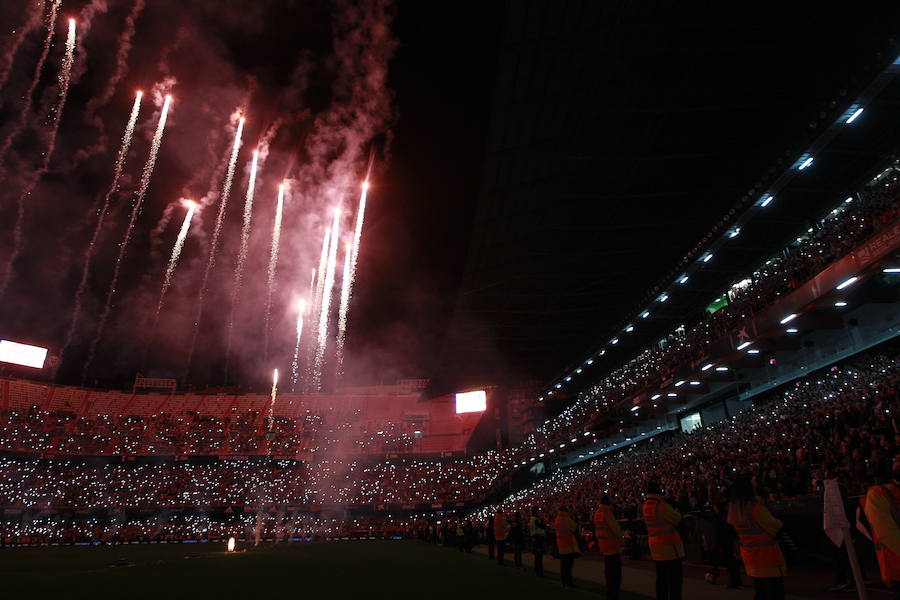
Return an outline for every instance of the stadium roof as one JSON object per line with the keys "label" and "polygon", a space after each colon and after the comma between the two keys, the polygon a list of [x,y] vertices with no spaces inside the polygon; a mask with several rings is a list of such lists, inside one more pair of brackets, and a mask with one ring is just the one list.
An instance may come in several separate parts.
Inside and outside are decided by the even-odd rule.
{"label": "stadium roof", "polygon": [[[450,347],[458,352],[457,374],[473,375],[502,367],[548,378],[568,364],[576,366],[615,336],[622,340],[594,369],[614,367],[703,307],[816,219],[842,196],[859,187],[896,149],[900,138],[900,83],[881,79],[878,97],[866,101],[864,113],[821,148],[812,145],[833,122],[851,117],[858,99],[898,54],[889,20],[819,6],[815,17],[792,7],[775,22],[761,7],[738,18],[685,12],[683,8],[565,2],[561,3],[508,3],[481,196],[459,308]],[[761,202],[775,185],[778,196],[754,217],[662,305],[627,334],[622,330],[665,288],[657,282],[671,283],[704,256],[706,246],[721,238],[745,209]],[[810,147],[817,151],[801,177],[775,184],[784,172],[796,172]]]}

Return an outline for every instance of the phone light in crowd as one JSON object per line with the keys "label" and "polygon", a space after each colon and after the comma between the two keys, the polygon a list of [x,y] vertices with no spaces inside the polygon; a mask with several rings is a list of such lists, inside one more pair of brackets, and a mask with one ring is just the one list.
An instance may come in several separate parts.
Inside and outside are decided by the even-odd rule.
{"label": "phone light in crowd", "polygon": [[809,156],[798,166],[798,170],[804,170],[810,166],[813,162],[813,157]]}
{"label": "phone light in crowd", "polygon": [[887,267],[889,268],[884,268],[882,272],[886,274],[895,274],[900,273],[900,268],[896,267]]}
{"label": "phone light in crowd", "polygon": [[639,410],[640,406],[639,405],[635,405],[631,409],[630,408],[631,412],[635,412]]}
{"label": "phone light in crowd", "polygon": [[790,334],[794,334],[798,333],[798,329],[796,328],[787,328],[786,331],[786,333]]}
{"label": "phone light in crowd", "polygon": [[571,441],[571,443],[573,443],[577,442],[577,438],[573,438],[569,441]]}
{"label": "phone light in crowd", "polygon": [[456,414],[478,412],[482,412],[486,410],[486,392],[482,390],[467,392],[457,393],[455,397],[456,401]]}
{"label": "phone light in crowd", "polygon": [[650,312],[648,311],[643,311],[645,312],[641,313],[640,317],[644,319],[648,318],[650,316]]}
{"label": "phone light in crowd", "polygon": [[749,353],[747,354],[755,355],[760,353],[760,350],[756,349],[751,349],[747,351]]}
{"label": "phone light in crowd", "polygon": [[668,294],[663,294],[659,297],[659,301],[661,302],[665,302],[667,301],[669,297]]}
{"label": "phone light in crowd", "polygon": [[858,276],[854,276],[847,279],[841,283],[835,288],[838,290],[842,290],[848,287],[854,283],[858,280]]}
{"label": "phone light in crowd", "polygon": [[836,307],[845,307],[847,306],[847,302],[843,301],[838,301],[834,303],[835,308]]}
{"label": "phone light in crowd", "polygon": [[751,345],[753,343],[750,341],[746,341],[737,346],[737,348],[738,350],[742,350],[747,347]]}
{"label": "phone light in crowd", "polygon": [[669,392],[668,394],[667,392],[667,397],[672,398],[677,397],[677,393],[673,392]]}
{"label": "phone light in crowd", "polygon": [[601,356],[605,355],[606,351],[605,349],[601,349],[598,354],[600,356]]}
{"label": "phone light in crowd", "polygon": [[43,367],[48,352],[47,348],[18,343],[8,340],[0,340],[0,362],[41,369]]}
{"label": "phone light in crowd", "polygon": [[706,263],[710,261],[713,255],[712,254],[712,253],[707,252],[701,259],[702,263]]}
{"label": "phone light in crowd", "polygon": [[780,324],[787,324],[787,323],[792,321],[793,320],[798,316],[797,313],[791,313],[780,320]]}
{"label": "phone light in crowd", "polygon": [[679,284],[685,284],[689,280],[689,276],[688,275],[684,275],[680,280],[679,278]]}
{"label": "phone light in crowd", "polygon": [[226,545],[227,552],[234,552],[235,550],[236,541],[234,537],[230,537],[227,542],[227,547]]}
{"label": "phone light in crowd", "polygon": [[625,332],[629,333],[633,331],[634,330],[634,326],[630,324],[625,328]]}
{"label": "phone light in crowd", "polygon": [[586,362],[587,365],[592,365],[593,363],[593,359],[588,359]]}
{"label": "phone light in crowd", "polygon": [[741,229],[740,227],[735,227],[735,228],[731,230],[728,234],[728,238],[733,238],[737,237],[740,233]]}
{"label": "phone light in crowd", "polygon": [[576,369],[575,373],[578,374],[580,374],[584,371],[580,367]]}
{"label": "phone light in crowd", "polygon": [[589,436],[590,435],[590,431],[586,431],[582,434],[585,436]]}
{"label": "phone light in crowd", "polygon": [[567,376],[565,379],[566,382],[570,382],[572,378],[570,377],[572,376]]}
{"label": "phone light in crowd", "polygon": [[661,394],[659,392],[651,397],[651,400],[656,400],[661,397]]}
{"label": "phone light in crowd", "polygon": [[724,372],[729,370],[730,369],[726,366],[720,366],[715,369],[718,372]]}
{"label": "phone light in crowd", "polygon": [[696,380],[692,380],[691,382],[690,380],[690,385],[694,386],[698,386],[701,385],[701,382]]}
{"label": "phone light in crowd", "polygon": [[769,205],[774,199],[774,196],[770,195],[769,195],[762,201],[760,206],[764,208],[765,207]]}
{"label": "phone light in crowd", "polygon": [[864,111],[864,108],[860,107],[855,110],[852,114],[845,122],[846,124],[850,124],[854,122]]}
{"label": "phone light in crowd", "polygon": [[610,340],[610,343],[614,345],[618,343],[619,342],[619,338],[615,337]]}
{"label": "phone light in crowd", "polygon": [[679,387],[685,384],[686,383],[685,380],[679,380],[679,381],[675,383],[675,387]]}
{"label": "phone light in crowd", "polygon": [[706,371],[713,367],[713,364],[711,363],[706,363],[701,369],[701,371]]}

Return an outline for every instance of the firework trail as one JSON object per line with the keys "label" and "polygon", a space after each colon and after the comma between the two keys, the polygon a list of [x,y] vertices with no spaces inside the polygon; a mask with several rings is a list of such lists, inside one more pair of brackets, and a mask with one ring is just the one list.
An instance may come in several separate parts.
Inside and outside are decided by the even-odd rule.
{"label": "firework trail", "polygon": [[223,186],[220,203],[209,251],[207,263],[201,282],[193,331],[187,359],[187,371],[190,372],[194,352],[198,335],[208,283],[215,261],[219,239],[234,177],[235,168],[241,143],[242,132],[245,120],[241,116],[237,128]]}
{"label": "firework trail", "polygon": [[336,340],[336,367],[335,372],[336,380],[339,381],[343,374],[343,351],[345,339],[349,301],[350,297],[351,277],[352,243],[346,243],[345,247],[340,300],[339,309],[338,332]]}
{"label": "firework trail", "polygon": [[366,178],[362,184],[355,225],[354,233],[351,247],[346,251],[342,284],[340,305],[339,310],[338,333],[336,341],[336,375],[338,379],[343,375],[343,351],[346,335],[349,307],[356,272],[367,198],[367,194],[369,186],[368,177],[372,164],[371,156]]}
{"label": "firework trail", "polygon": [[322,373],[327,345],[328,333],[328,323],[330,314],[332,291],[335,278],[335,273],[337,246],[339,242],[340,212],[340,206],[335,211],[332,227],[328,258],[325,274],[319,315],[318,334],[318,344],[316,348],[313,381],[314,389],[320,389],[322,382]]}
{"label": "firework trail", "polygon": [[140,210],[148,189],[151,177],[161,144],[168,113],[171,103],[171,95],[166,95],[151,145],[148,157],[144,166],[140,183],[132,209],[127,227],[122,241],[114,268],[113,275],[107,293],[103,310],[100,317],[96,334],[91,344],[88,357],[83,368],[82,377],[82,385],[86,378],[111,310],[112,300],[115,293],[122,262]]}
{"label": "firework trail", "polygon": [[274,411],[277,395],[278,373],[278,369],[273,369],[273,381],[271,393],[271,400],[267,416],[267,427],[268,431],[273,431],[274,423]]}
{"label": "firework trail", "polygon": [[243,221],[240,242],[240,247],[234,275],[234,282],[232,291],[231,308],[227,332],[224,375],[227,381],[229,367],[230,353],[235,316],[243,275],[244,268],[248,253],[251,228],[252,207],[255,190],[255,182],[257,174],[259,151],[254,149],[243,213]]}
{"label": "firework trail", "polygon": [[296,339],[292,365],[292,386],[291,391],[295,391],[296,385],[299,375],[299,356],[301,340],[303,328],[303,318],[306,307],[306,300],[300,299],[298,307],[298,314],[296,324]]}
{"label": "firework trail", "polygon": [[269,334],[269,326],[271,310],[271,304],[279,252],[281,224],[282,223],[283,201],[285,188],[285,184],[281,183],[279,188],[275,219],[273,229],[269,263],[268,270],[266,300],[264,319],[264,356],[268,358]]}
{"label": "firework trail", "polygon": [[21,251],[23,230],[22,232],[26,201],[33,192],[42,177],[48,170],[50,161],[54,152],[61,118],[67,97],[76,41],[76,25],[74,19],[70,19],[66,45],[66,51],[58,78],[59,82],[59,98],[51,113],[51,119],[52,123],[47,146],[44,152],[41,165],[31,176],[17,201],[17,212],[13,230],[13,240],[12,249],[4,265],[0,281],[0,300],[4,296],[12,275],[13,266]]}
{"label": "firework trail", "polygon": [[14,60],[19,48],[30,32],[37,28],[41,22],[45,4],[44,0],[41,0],[35,3],[35,9],[29,15],[27,20],[21,27],[19,35],[14,38],[10,46],[6,51],[0,60],[0,90],[6,84],[13,65]]}
{"label": "firework trail", "polygon": [[188,200],[184,202],[188,210],[185,217],[172,251],[165,275],[151,331],[150,340],[152,340],[155,333],[159,317],[164,301],[165,296],[171,284],[172,277],[185,242],[189,229],[193,215],[197,206],[195,202]]}
{"label": "firework trail", "polygon": [[141,106],[142,92],[138,91],[128,120],[114,167],[112,182],[107,191],[97,217],[97,222],[90,242],[85,255],[81,278],[75,296],[73,314],[65,340],[59,355],[59,360],[56,369],[61,365],[66,351],[72,341],[80,317],[81,299],[86,289],[90,271],[90,266],[94,251],[103,227],[104,220],[112,197],[118,190],[119,181],[124,169],[128,151],[132,140],[134,130]]}
{"label": "firework trail", "polygon": [[40,80],[44,65],[51,49],[58,12],[62,0],[53,0],[49,12],[47,31],[42,50],[35,68],[31,82],[25,93],[19,119],[0,145],[0,164],[8,151],[13,141],[24,128],[31,110],[34,92]]}
{"label": "firework trail", "polygon": [[[312,298],[312,305],[310,313],[316,318],[319,312],[319,307],[321,303],[321,296],[324,285],[324,278],[330,241],[331,228],[327,227],[325,231],[319,262],[318,270],[314,270],[315,292]],[[310,338],[308,343],[307,370],[307,379],[309,383],[309,387],[312,391],[315,368],[314,367],[315,351],[316,345],[313,338]],[[316,279],[315,274],[319,275]]]}

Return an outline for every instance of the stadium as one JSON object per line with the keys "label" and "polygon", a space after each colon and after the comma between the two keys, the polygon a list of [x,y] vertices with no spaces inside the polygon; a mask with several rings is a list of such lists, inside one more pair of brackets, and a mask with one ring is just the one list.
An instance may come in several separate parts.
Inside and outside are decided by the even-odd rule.
{"label": "stadium", "polygon": [[217,1],[15,0],[0,6],[0,501],[0,588],[12,597],[229,597],[301,593],[339,597],[699,599],[900,598],[900,10],[890,7],[747,8],[740,14],[658,3],[464,2],[448,6],[402,0]]}

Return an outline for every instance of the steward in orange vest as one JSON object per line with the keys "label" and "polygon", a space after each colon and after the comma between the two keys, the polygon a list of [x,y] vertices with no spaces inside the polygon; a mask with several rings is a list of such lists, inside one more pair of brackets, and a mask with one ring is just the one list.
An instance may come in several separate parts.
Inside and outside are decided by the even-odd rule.
{"label": "steward in orange vest", "polygon": [[864,512],[871,526],[878,561],[883,582],[890,589],[900,594],[900,529],[898,525],[900,521],[900,457],[896,457],[894,461],[892,482],[873,486],[868,489],[864,502]]}
{"label": "steward in orange vest", "polygon": [[564,507],[560,507],[559,512],[556,517],[554,523],[554,527],[556,538],[556,542],[561,564],[561,580],[563,587],[574,587],[572,575],[572,571],[574,564],[574,560],[579,550],[578,544],[576,536],[577,526],[575,522],[571,517],[568,509]]}
{"label": "steward in orange vest", "polygon": [[652,558],[656,564],[656,600],[682,600],[683,575],[682,559],[685,555],[683,543],[677,527],[681,519],[681,514],[666,502],[662,494],[661,485],[653,480],[647,485],[642,513],[648,534],[648,542]]}
{"label": "steward in orange vest", "polygon": [[609,600],[619,600],[622,574],[621,563],[621,553],[622,530],[613,513],[609,495],[604,495],[599,506],[594,514],[594,527],[599,549],[604,554],[606,595]]}
{"label": "steward in orange vest", "polygon": [[754,580],[755,597],[764,600],[780,600],[784,598],[784,576],[786,572],[786,563],[778,543],[776,536],[782,525],[755,497],[752,484],[749,479],[744,478],[735,482],[732,488],[727,521],[736,530],[739,539],[740,553],[748,575]]}
{"label": "steward in orange vest", "polygon": [[498,512],[494,518],[493,530],[497,548],[497,562],[501,567],[504,563],[504,557],[509,528],[506,517],[502,512]]}

